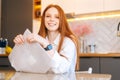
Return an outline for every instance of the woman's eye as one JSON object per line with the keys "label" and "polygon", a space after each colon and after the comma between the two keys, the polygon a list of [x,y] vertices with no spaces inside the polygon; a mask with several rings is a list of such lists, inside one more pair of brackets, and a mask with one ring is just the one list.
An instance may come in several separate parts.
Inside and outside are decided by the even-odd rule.
{"label": "woman's eye", "polygon": [[57,16],[55,17],[59,19],[59,16]]}
{"label": "woman's eye", "polygon": [[45,17],[50,17],[50,15],[45,15]]}
{"label": "woman's eye", "polygon": [[46,17],[51,17],[47,15]]}
{"label": "woman's eye", "polygon": [[58,18],[59,20],[59,17],[55,17]]}

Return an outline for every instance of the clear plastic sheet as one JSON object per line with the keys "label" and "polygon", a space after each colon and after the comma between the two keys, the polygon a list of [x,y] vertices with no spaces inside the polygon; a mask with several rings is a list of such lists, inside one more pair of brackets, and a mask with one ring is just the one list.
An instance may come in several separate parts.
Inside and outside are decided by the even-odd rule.
{"label": "clear plastic sheet", "polygon": [[[14,46],[12,51],[8,57],[12,67],[17,71],[29,72],[36,73],[46,73],[49,69],[51,66],[51,62],[52,60],[50,56],[49,57],[49,53],[48,55],[45,50],[41,47],[39,43],[29,43],[25,42],[25,43],[20,45],[16,45]],[[26,39],[27,34],[28,35],[31,34],[31,33],[27,28],[23,35]]]}

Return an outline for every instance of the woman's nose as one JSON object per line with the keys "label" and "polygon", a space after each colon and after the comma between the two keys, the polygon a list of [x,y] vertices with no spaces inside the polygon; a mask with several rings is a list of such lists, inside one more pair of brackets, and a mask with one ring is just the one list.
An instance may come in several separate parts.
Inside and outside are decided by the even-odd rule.
{"label": "woman's nose", "polygon": [[50,19],[52,22],[55,18],[54,17],[50,17]]}

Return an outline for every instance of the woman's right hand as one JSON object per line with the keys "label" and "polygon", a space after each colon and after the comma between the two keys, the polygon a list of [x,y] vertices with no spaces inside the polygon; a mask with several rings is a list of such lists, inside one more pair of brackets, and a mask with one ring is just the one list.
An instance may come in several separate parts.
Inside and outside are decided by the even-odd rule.
{"label": "woman's right hand", "polygon": [[17,35],[13,40],[13,42],[16,44],[23,44],[25,40],[24,39],[23,35],[21,34]]}

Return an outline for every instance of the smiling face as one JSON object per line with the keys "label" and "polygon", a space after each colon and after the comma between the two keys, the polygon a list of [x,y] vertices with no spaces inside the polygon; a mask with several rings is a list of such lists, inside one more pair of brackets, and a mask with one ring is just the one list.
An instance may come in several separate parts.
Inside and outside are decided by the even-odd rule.
{"label": "smiling face", "polygon": [[52,7],[48,9],[45,14],[45,24],[46,28],[50,31],[58,31],[59,25],[59,14],[56,8]]}

